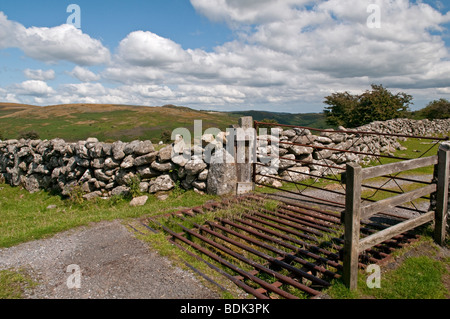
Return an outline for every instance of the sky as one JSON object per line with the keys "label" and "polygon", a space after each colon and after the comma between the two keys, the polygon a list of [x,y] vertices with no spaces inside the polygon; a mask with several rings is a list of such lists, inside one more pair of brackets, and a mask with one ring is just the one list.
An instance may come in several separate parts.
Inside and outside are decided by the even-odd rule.
{"label": "sky", "polygon": [[108,0],[0,0],[0,102],[22,103],[42,106],[75,103],[96,103],[159,106],[171,104],[203,110],[231,111],[244,110],[260,110],[295,113],[320,112],[325,108],[324,97],[337,92],[363,93],[371,88],[371,84],[381,84],[393,93],[404,92],[414,96],[412,110],[420,109],[433,100],[443,98],[450,99],[450,0],[413,1],[397,0],[132,0],[123,1]]}

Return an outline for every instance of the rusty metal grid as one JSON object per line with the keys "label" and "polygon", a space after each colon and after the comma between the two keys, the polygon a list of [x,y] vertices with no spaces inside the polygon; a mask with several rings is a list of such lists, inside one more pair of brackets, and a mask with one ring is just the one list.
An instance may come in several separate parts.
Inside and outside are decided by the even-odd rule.
{"label": "rusty metal grid", "polygon": [[[332,284],[334,279],[340,279],[342,271],[343,228],[341,221],[341,214],[336,210],[280,199],[273,201],[269,195],[259,194],[248,194],[242,196],[226,198],[219,202],[208,203],[202,206],[186,209],[161,217],[147,221],[146,226],[152,231],[163,231],[172,244],[204,263],[231,281],[247,293],[258,299],[282,299],[319,298],[324,290]],[[416,240],[418,236],[408,233],[396,237],[364,252],[360,257],[360,267],[365,268],[368,264],[381,263],[389,259],[393,251]],[[398,222],[394,219],[376,219],[369,221],[363,221],[361,230],[364,237]],[[200,223],[194,221],[199,217],[208,213],[208,217]],[[222,215],[214,212],[233,210],[234,214]],[[210,281],[215,280],[202,275]],[[267,207],[275,203],[276,207]]]}

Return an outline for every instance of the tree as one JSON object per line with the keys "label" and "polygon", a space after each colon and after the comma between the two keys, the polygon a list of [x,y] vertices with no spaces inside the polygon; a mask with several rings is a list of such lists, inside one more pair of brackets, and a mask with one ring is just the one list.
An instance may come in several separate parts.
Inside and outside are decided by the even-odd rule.
{"label": "tree", "polygon": [[423,109],[419,111],[420,115],[426,118],[431,120],[436,119],[446,119],[450,118],[450,101],[442,98],[441,99],[432,101]]}
{"label": "tree", "polygon": [[327,120],[327,124],[336,126],[340,125],[353,128],[376,121],[383,121],[404,116],[409,109],[409,106],[413,97],[403,92],[401,92],[395,95],[381,85],[372,84],[372,90],[367,91],[360,95],[352,95],[348,92],[340,93],[334,93],[330,96],[325,97],[324,103],[330,106],[325,108],[324,113]]}
{"label": "tree", "polygon": [[326,118],[327,124],[334,126],[340,126],[338,125],[349,126],[352,121],[353,113],[357,107],[358,101],[357,97],[352,95],[347,92],[342,93],[334,93],[330,96],[325,97],[325,104],[330,105],[330,107],[326,107],[324,111]]}

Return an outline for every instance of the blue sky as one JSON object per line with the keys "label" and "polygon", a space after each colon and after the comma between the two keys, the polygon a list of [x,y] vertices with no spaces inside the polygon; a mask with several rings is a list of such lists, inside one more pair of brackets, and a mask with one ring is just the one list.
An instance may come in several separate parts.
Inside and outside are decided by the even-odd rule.
{"label": "blue sky", "polygon": [[163,37],[170,38],[175,41],[182,44],[184,48],[191,48],[204,47],[209,49],[228,40],[232,39],[232,31],[223,23],[212,23],[205,17],[197,14],[190,2],[185,0],[157,0],[97,1],[75,0],[58,1],[52,0],[25,1],[1,0],[0,10],[7,14],[10,20],[18,21],[26,27],[54,27],[65,23],[70,13],[66,12],[67,7],[72,3],[80,6],[81,12],[82,30],[94,38],[101,39],[104,44],[113,50],[122,39],[126,37],[130,32],[138,30],[149,30]]}
{"label": "blue sky", "polygon": [[[404,91],[414,96],[414,110],[435,99],[450,98],[450,24],[449,1],[361,0],[194,0],[111,1],[101,0],[40,1],[2,0],[0,4],[0,101],[41,105],[72,103],[106,103],[156,106],[170,103],[194,108],[227,111],[253,109],[297,113],[322,111],[324,97],[334,92],[343,91],[359,93],[369,89],[372,83],[382,84],[394,92]],[[81,10],[81,29],[65,24],[70,14],[66,10],[70,4],[77,4]],[[378,16],[367,10],[372,3],[379,8]],[[369,26],[369,19],[379,19],[379,27]]]}

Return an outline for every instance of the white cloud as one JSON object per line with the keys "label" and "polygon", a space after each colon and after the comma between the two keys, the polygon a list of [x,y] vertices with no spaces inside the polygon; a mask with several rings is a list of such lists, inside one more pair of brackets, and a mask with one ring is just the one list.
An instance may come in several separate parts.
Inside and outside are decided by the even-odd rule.
{"label": "white cloud", "polygon": [[437,91],[439,94],[450,95],[450,87],[445,87],[447,88],[438,88]]}
{"label": "white cloud", "polygon": [[125,86],[120,88],[120,91],[138,95],[144,99],[150,98],[163,99],[173,98],[175,95],[173,91],[169,87],[165,86],[153,85],[147,85],[137,84],[139,85]]}
{"label": "white cloud", "polygon": [[192,101],[200,101],[202,98],[210,101],[209,103],[219,104],[234,103],[240,103],[244,102],[246,95],[237,88],[232,86],[226,85],[191,85],[182,85],[178,88],[184,95],[184,100],[192,99]]}
{"label": "white cloud", "polygon": [[120,58],[127,63],[138,66],[162,66],[177,62],[183,62],[187,57],[187,55],[180,45],[172,41],[172,40],[161,37],[151,32],[137,31],[129,34],[126,38],[121,41],[118,49]]}
{"label": "white cloud", "polygon": [[40,69],[36,70],[29,69],[25,69],[24,72],[25,76],[30,79],[34,80],[38,80],[43,81],[51,80],[55,79],[56,75],[54,70],[47,70],[45,71]]}
{"label": "white cloud", "polygon": [[191,0],[191,3],[197,11],[214,21],[225,21],[232,25],[237,23],[252,24],[258,24],[282,20],[291,19],[296,15],[296,9],[314,1],[308,0]]}
{"label": "white cloud", "polygon": [[[52,91],[52,94],[35,94],[38,90],[31,88],[31,84],[23,84],[20,89],[16,88],[16,93],[38,96],[34,100],[41,105],[80,103],[95,103],[118,104],[153,105],[160,105],[175,102],[181,95],[172,91],[169,87],[156,85],[144,85],[140,84],[132,85],[125,85],[114,88],[109,88],[104,86],[100,83],[80,83],[76,84],[63,84],[56,90]],[[45,93],[44,89],[39,93]]]}
{"label": "white cloud", "polygon": [[76,66],[69,74],[82,82],[91,82],[100,80],[101,76],[93,72],[86,68],[78,66]]}
{"label": "white cloud", "polygon": [[83,97],[94,96],[99,96],[107,94],[107,89],[105,89],[103,85],[99,83],[82,83],[78,84],[67,84],[62,86],[62,91],[67,93],[70,94]]}
{"label": "white cloud", "polygon": [[25,81],[20,84],[16,84],[15,87],[15,91],[17,95],[23,95],[38,96],[40,97],[49,95],[55,93],[54,89],[47,85],[47,83],[43,81],[37,80],[27,80],[29,81]]}
{"label": "white cloud", "polygon": [[[373,0],[285,1],[269,0],[259,1],[207,0],[191,0],[197,11],[215,21],[225,21],[233,23],[233,27],[241,31],[237,39],[217,47],[210,53],[201,49],[183,50],[181,46],[169,39],[162,38],[150,32],[139,31],[130,34],[121,43],[114,63],[105,70],[103,76],[128,85],[139,83],[150,83],[154,85],[170,85],[183,101],[189,100],[189,93],[196,102],[228,104],[218,96],[226,93],[211,88],[224,87],[238,94],[226,101],[249,104],[263,103],[299,103],[310,101],[322,102],[324,96],[336,90],[364,90],[370,88],[370,83],[384,83],[402,88],[428,88],[435,85],[450,86],[446,74],[450,74],[450,67],[446,61],[450,57],[442,37],[430,34],[430,30],[442,30],[442,24],[449,21],[450,14],[445,15],[422,3],[414,4],[404,1]],[[367,6],[372,3],[380,5],[382,12],[382,28],[373,30],[367,26]],[[251,30],[246,27],[248,23],[255,24]],[[304,6],[312,3],[316,6]]]}
{"label": "white cloud", "polygon": [[116,63],[106,68],[103,73],[102,71],[102,76],[107,79],[122,83],[130,84],[143,83],[153,82],[158,81],[162,81],[165,77],[165,72],[162,68],[148,67],[143,67],[130,65],[126,64]]}
{"label": "white cloud", "polygon": [[21,49],[27,56],[40,61],[55,63],[62,60],[69,61],[81,65],[93,65],[107,63],[110,58],[110,52],[100,41],[92,38],[78,29],[71,25],[65,24],[51,28],[41,27],[34,27],[26,28],[22,25],[16,22],[10,21],[4,13],[0,11],[0,48],[4,48],[13,47]]}
{"label": "white cloud", "polygon": [[20,100],[17,99],[15,95],[15,94],[7,92],[9,91],[0,87],[0,97],[1,101],[9,103],[20,103]]}
{"label": "white cloud", "polygon": [[80,30],[71,25],[64,24],[53,28],[42,28],[32,27],[27,29],[21,34],[19,34],[20,47],[25,53],[29,57],[46,62],[56,62],[62,60],[70,61],[80,65],[93,65],[105,63],[109,61],[110,55],[109,50],[102,45],[100,41],[91,38]]}

